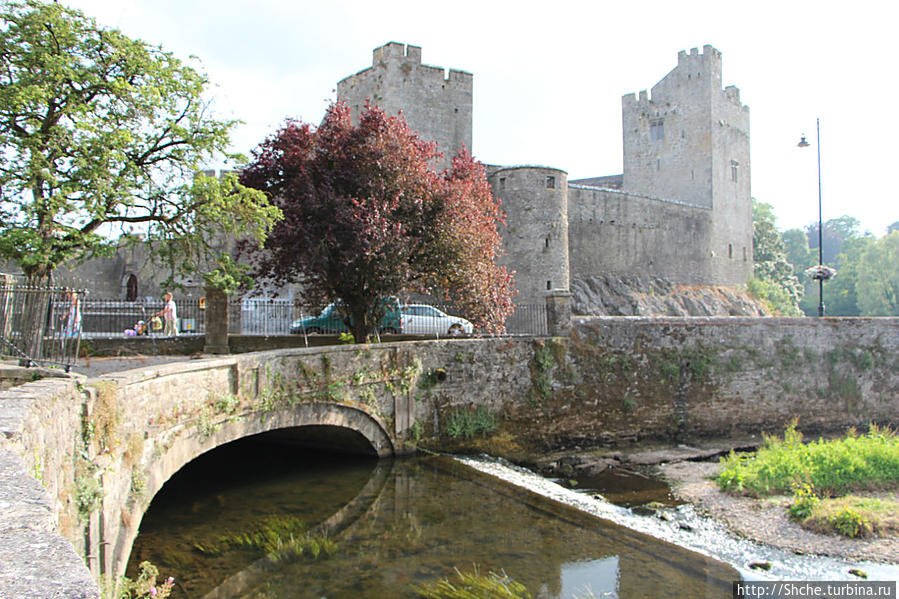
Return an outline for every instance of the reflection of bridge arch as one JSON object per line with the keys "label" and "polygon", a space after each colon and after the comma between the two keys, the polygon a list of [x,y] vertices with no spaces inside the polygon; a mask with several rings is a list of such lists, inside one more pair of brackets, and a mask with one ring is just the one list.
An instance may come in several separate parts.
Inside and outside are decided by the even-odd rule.
{"label": "reflection of bridge arch", "polygon": [[[289,429],[315,429],[314,441],[317,446],[329,446],[338,451],[389,457],[393,455],[394,447],[385,425],[379,418],[360,407],[328,402],[302,402],[295,405],[270,411],[251,411],[229,417],[210,426],[210,434],[204,435],[198,431],[190,435],[183,435],[183,425],[157,432],[153,439],[157,447],[168,447],[164,454],[150,463],[147,473],[147,497],[154,497],[170,477],[196,458],[223,445],[260,434]],[[123,576],[139,524],[148,503],[121,504],[122,524],[113,549],[113,567],[116,577]]]}
{"label": "reflection of bridge arch", "polygon": [[[313,528],[313,532],[321,532],[330,537],[335,537],[368,514],[380,497],[392,469],[392,459],[378,462],[368,481],[359,493],[330,517]],[[272,556],[265,556],[241,571],[231,576],[215,588],[203,595],[202,599],[231,599],[242,596],[248,589],[252,589],[262,578],[266,577],[275,563]]]}

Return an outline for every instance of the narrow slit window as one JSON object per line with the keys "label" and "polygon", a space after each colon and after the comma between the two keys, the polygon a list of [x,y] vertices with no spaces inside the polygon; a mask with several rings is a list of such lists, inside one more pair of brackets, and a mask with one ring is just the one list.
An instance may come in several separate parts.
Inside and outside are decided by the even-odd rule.
{"label": "narrow slit window", "polygon": [[547,280],[546,287],[547,290],[551,290],[551,281],[549,280]]}
{"label": "narrow slit window", "polygon": [[733,244],[729,244],[728,247],[728,255],[729,259],[732,259],[733,257]]}
{"label": "narrow slit window", "polygon": [[547,176],[546,179],[546,188],[549,189],[554,189],[555,187],[555,177],[553,176]]}

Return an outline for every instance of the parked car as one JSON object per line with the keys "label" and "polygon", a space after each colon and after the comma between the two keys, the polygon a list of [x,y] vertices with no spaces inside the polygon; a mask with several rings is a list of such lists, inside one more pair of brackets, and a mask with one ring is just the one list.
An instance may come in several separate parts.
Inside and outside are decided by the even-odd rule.
{"label": "parked car", "polygon": [[464,318],[451,316],[432,306],[423,304],[410,304],[401,307],[402,333],[407,334],[430,335],[448,335],[455,336],[473,334],[473,324]]}
{"label": "parked car", "polygon": [[[319,315],[299,319],[293,322],[290,327],[290,334],[336,334],[350,332],[344,321],[344,316],[341,312],[339,303],[330,303]],[[388,308],[386,314],[381,320],[378,329],[379,333],[394,334],[399,333],[401,329],[401,317],[398,305],[394,301]]]}

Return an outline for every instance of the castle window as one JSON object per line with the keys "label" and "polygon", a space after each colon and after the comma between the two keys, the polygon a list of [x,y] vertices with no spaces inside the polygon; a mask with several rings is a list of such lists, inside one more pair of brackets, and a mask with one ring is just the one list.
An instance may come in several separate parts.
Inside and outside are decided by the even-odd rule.
{"label": "castle window", "polygon": [[662,170],[662,159],[660,158],[656,158],[656,170],[658,171]]}
{"label": "castle window", "polygon": [[551,189],[555,188],[555,177],[553,176],[547,176],[546,179],[546,187],[547,189]]}
{"label": "castle window", "polygon": [[545,247],[548,248],[550,247],[550,238],[548,235],[545,239]]}
{"label": "castle window", "polygon": [[501,177],[499,180],[499,190],[504,192],[506,179],[505,177]]}
{"label": "castle window", "polygon": [[656,141],[660,141],[664,139],[664,131],[663,120],[659,119],[650,122],[650,140],[654,142]]}
{"label": "castle window", "polygon": [[551,290],[551,281],[549,280],[547,280],[546,290]]}
{"label": "castle window", "polygon": [[733,246],[734,245],[730,244],[728,246],[728,255],[729,259],[732,259],[733,257]]}
{"label": "castle window", "polygon": [[747,249],[744,245],[742,249],[743,257],[743,261],[746,262],[747,262]]}
{"label": "castle window", "polygon": [[732,181],[737,182],[738,180],[738,164],[734,163],[732,163],[731,168],[731,175]]}

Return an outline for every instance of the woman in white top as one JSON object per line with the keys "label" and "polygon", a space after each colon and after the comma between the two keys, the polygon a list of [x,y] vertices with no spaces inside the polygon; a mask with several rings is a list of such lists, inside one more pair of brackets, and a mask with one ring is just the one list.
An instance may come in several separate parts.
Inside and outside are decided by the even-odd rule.
{"label": "woman in white top", "polygon": [[177,308],[171,293],[167,292],[163,296],[165,303],[163,310],[157,313],[156,316],[162,316],[164,323],[163,335],[170,336],[177,336]]}

